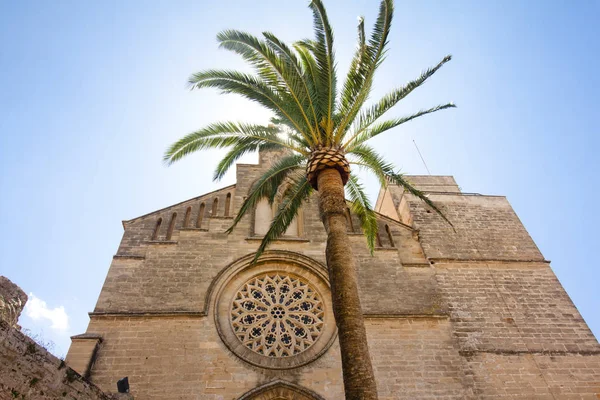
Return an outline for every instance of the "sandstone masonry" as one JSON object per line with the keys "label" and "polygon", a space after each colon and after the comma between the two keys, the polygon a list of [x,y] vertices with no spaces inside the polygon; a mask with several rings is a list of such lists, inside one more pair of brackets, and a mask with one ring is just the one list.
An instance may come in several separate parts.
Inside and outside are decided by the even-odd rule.
{"label": "sandstone masonry", "polygon": [[25,305],[27,297],[23,291],[4,276],[0,276],[0,317],[0,373],[0,399],[35,399],[46,400],[55,399],[126,400],[132,398],[127,394],[106,394],[71,368],[63,361],[50,354],[46,349],[21,332],[14,320],[14,315],[19,315]]}
{"label": "sandstone masonry", "polygon": [[[279,276],[312,285],[321,297],[329,296],[324,255],[326,235],[318,215],[316,195],[305,204],[293,230],[272,245],[260,265],[250,266],[251,256],[259,244],[261,227],[267,208],[245,217],[230,235],[225,234],[252,184],[279,154],[261,152],[259,165],[238,164],[236,184],[122,223],[125,230],[86,332],[74,337],[66,362],[101,388],[113,391],[117,380],[128,375],[133,396],[142,399],[343,399],[343,392],[339,348],[334,335],[330,341],[324,331],[335,322],[317,307],[327,307],[304,291],[306,310],[295,309],[293,301],[279,303],[305,324],[319,324],[309,339],[297,318],[283,326],[258,323],[263,307],[266,322],[274,305],[257,296],[269,296],[269,285],[260,282]],[[379,234],[374,255],[369,253],[356,216],[348,214],[349,233],[357,261],[361,297],[380,399],[600,399],[600,346],[505,198],[462,193],[451,176],[413,176],[410,181],[428,193],[454,224],[454,230],[433,212],[399,187],[382,188],[377,203]],[[288,346],[286,332],[294,343],[300,343],[308,349],[286,355],[292,367],[268,353],[278,346]],[[238,301],[244,288],[257,299],[255,303]],[[227,323],[245,312],[243,321]]]}

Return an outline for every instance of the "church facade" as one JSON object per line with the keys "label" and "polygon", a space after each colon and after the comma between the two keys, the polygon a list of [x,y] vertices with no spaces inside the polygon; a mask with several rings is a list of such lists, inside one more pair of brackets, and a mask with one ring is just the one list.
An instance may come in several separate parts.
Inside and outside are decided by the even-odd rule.
{"label": "church facade", "polygon": [[[225,233],[253,183],[279,154],[269,151],[259,154],[259,164],[237,164],[236,184],[124,222],[124,233],[85,333],[73,337],[66,362],[105,391],[116,391],[116,381],[128,376],[131,394],[137,399],[344,399],[339,347],[332,311],[325,257],[326,236],[314,198],[307,202],[284,236],[270,247],[257,264],[250,264],[274,210],[265,202],[244,219],[230,235]],[[430,196],[455,226],[455,231],[431,210],[397,186],[381,190],[377,203],[379,233],[374,254],[369,253],[357,217],[347,212],[348,232],[357,262],[359,288],[374,370],[381,399],[600,399],[600,346],[505,197],[463,193],[451,176],[414,176],[409,179]]]}

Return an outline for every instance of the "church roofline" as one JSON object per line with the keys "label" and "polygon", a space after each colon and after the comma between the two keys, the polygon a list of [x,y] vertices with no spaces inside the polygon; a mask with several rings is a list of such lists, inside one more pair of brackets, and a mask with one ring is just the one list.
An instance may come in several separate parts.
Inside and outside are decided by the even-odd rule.
{"label": "church roofline", "polygon": [[380,213],[374,210],[375,214],[382,219],[392,222],[403,227],[412,231],[416,231],[417,229],[409,225],[403,223],[399,221]]}
{"label": "church roofline", "polygon": [[236,187],[237,183],[220,188],[186,200],[173,204],[151,212],[145,214],[131,219],[122,221],[123,228],[125,228],[125,224],[130,223],[148,216],[168,209],[174,207],[175,207],[190,201],[199,199],[203,197],[208,196],[217,192],[230,188]]}

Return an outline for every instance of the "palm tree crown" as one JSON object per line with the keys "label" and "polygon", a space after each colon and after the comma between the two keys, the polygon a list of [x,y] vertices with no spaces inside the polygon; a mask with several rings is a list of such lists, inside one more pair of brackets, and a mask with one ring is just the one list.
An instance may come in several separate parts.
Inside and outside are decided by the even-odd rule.
{"label": "palm tree crown", "polygon": [[213,148],[230,149],[215,170],[214,179],[220,179],[243,154],[258,150],[285,149],[284,155],[272,164],[253,185],[228,231],[232,231],[238,222],[265,197],[272,204],[277,201],[277,211],[255,255],[255,263],[269,243],[286,232],[305,200],[317,189],[320,214],[327,236],[325,256],[328,268],[333,310],[338,332],[346,399],[377,400],[377,390],[358,291],[356,264],[347,232],[345,215],[346,207],[344,186],[353,211],[360,219],[369,247],[373,250],[377,231],[376,216],[357,177],[350,173],[351,164],[375,173],[382,186],[398,184],[424,201],[446,219],[435,205],[421,192],[413,187],[367,143],[369,139],[415,118],[454,106],[450,103],[423,110],[405,117],[381,120],[385,113],[430,77],[452,57],[446,56],[434,67],[426,70],[416,79],[390,92],[371,106],[364,106],[370,94],[375,72],[384,59],[393,13],[393,0],[381,0],[378,18],[367,41],[362,18],[358,26],[358,45],[345,80],[338,90],[332,31],[321,0],[312,0],[309,5],[314,17],[315,38],[298,41],[289,47],[270,32],[264,32],[262,40],[245,32],[227,30],[217,34],[220,46],[237,53],[255,68],[255,75],[228,70],[208,70],[192,75],[189,81],[192,88],[215,87],[226,93],[236,93],[262,105],[274,114],[271,125],[264,125],[230,122],[215,123],[182,138],[167,150],[163,160],[170,164],[195,151]]}
{"label": "palm tree crown", "polygon": [[221,47],[236,53],[254,67],[255,75],[231,70],[207,70],[193,74],[189,80],[191,88],[218,88],[224,93],[235,93],[262,105],[274,114],[271,125],[262,125],[234,122],[217,122],[187,135],[169,147],[164,156],[165,163],[170,164],[193,152],[213,148],[225,148],[230,149],[215,169],[214,179],[219,180],[239,158],[249,152],[271,149],[288,149],[287,154],[273,164],[255,184],[237,214],[229,231],[262,199],[267,198],[272,205],[283,181],[289,185],[257,253],[257,259],[270,242],[283,234],[298,212],[300,206],[317,188],[316,174],[324,168],[336,168],[340,172],[352,210],[360,218],[370,249],[374,247],[377,226],[374,212],[362,186],[356,176],[349,174],[351,165],[373,172],[382,185],[397,184],[422,200],[445,218],[435,205],[421,192],[415,188],[367,143],[369,139],[418,117],[455,106],[452,102],[440,105],[403,117],[381,120],[384,114],[429,78],[452,58],[446,55],[437,65],[422,72],[418,78],[394,89],[370,106],[365,106],[371,90],[375,72],[384,59],[393,13],[393,0],[381,0],[378,16],[370,37],[366,39],[362,17],[358,26],[358,45],[344,83],[338,88],[335,62],[333,33],[321,0],[312,0],[309,6],[313,13],[315,38],[297,41],[290,47],[271,33],[264,31],[261,39],[245,32],[230,29],[219,33],[217,37]]}

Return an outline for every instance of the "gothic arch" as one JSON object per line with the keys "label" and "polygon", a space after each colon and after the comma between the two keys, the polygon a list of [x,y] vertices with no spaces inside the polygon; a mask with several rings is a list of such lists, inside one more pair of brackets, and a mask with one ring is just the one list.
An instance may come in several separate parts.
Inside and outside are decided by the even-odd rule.
{"label": "gothic arch", "polygon": [[[277,190],[272,206],[266,198],[261,199],[255,208],[251,212],[251,217],[250,236],[262,236],[268,231],[271,222],[277,211],[278,205],[281,203],[283,196],[291,186],[291,182],[289,179],[282,182]],[[304,212],[303,207],[300,207],[298,213],[282,237],[300,237],[304,236]],[[253,186],[260,178],[256,178],[249,186],[248,194],[250,194]]]}
{"label": "gothic arch", "polygon": [[324,400],[324,398],[309,390],[293,383],[281,380],[276,380],[263,385],[249,391],[243,395],[237,400]]}
{"label": "gothic arch", "polygon": [[[205,311],[208,315],[210,307],[218,334],[225,345],[233,354],[249,364],[266,369],[287,369],[296,368],[314,361],[326,352],[335,341],[337,332],[333,315],[329,284],[326,269],[322,264],[301,254],[287,251],[266,251],[256,264],[252,264],[254,252],[244,256],[225,267],[213,281],[208,291],[205,303]],[[297,309],[293,302],[289,303],[276,295],[271,304],[266,305],[267,309],[260,311],[265,305],[252,298],[255,290],[268,290],[269,286],[266,282],[272,282],[278,288],[285,284],[291,288],[287,296],[299,294],[302,304],[309,303],[305,311]],[[274,320],[273,327],[277,326],[274,318],[285,318],[286,324],[280,324],[282,332],[274,334],[262,325],[262,332],[254,333],[254,322],[246,322],[246,317],[263,322]],[[305,318],[303,314],[308,314],[307,330],[297,331],[291,318]],[[275,308],[283,309],[282,314],[290,316],[271,316]],[[244,309],[246,303],[251,301],[257,304],[257,308]],[[276,335],[278,341],[267,343],[272,335]],[[288,341],[284,341],[285,331],[289,332]],[[266,298],[270,298],[268,292],[262,292]],[[288,329],[287,323],[292,323]]]}

